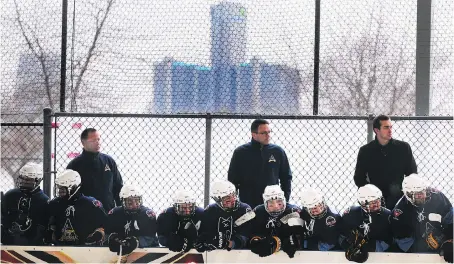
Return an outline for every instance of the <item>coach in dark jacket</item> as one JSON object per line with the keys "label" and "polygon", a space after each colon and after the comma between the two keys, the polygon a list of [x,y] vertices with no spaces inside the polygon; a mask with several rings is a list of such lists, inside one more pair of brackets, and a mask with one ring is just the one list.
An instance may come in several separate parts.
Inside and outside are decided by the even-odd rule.
{"label": "coach in dark jacket", "polygon": [[417,172],[417,166],[414,159],[410,145],[406,142],[397,140],[392,138],[392,126],[391,119],[385,115],[379,115],[373,121],[373,128],[376,135],[375,139],[360,148],[357,161],[354,178],[355,184],[359,187],[363,186],[369,183],[378,187],[382,192],[387,208],[392,210],[400,197],[403,195],[402,191],[402,182],[404,177]]}
{"label": "coach in dark jacket", "polygon": [[87,128],[82,132],[81,137],[83,148],[82,154],[77,157],[68,164],[67,169],[71,169],[77,171],[81,177],[81,192],[86,196],[91,196],[101,201],[106,212],[115,207],[121,205],[121,201],[119,195],[121,189],[123,185],[122,177],[113,158],[100,152],[100,134],[95,128]]}
{"label": "coach in dark jacket", "polygon": [[252,141],[239,147],[234,152],[230,164],[228,175],[228,180],[234,184],[239,192],[240,201],[248,204],[253,208],[258,205],[263,204],[263,200],[262,195],[266,186],[279,184],[284,193],[288,202],[291,192],[291,187],[292,175],[286,153],[281,147],[270,143],[271,136],[270,135],[271,132],[268,121],[260,119],[253,121],[251,127]]}

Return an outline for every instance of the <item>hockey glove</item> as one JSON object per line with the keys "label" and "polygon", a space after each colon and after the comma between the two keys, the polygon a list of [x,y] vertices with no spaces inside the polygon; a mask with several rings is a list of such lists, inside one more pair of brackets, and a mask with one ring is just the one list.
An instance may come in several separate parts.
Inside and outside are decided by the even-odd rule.
{"label": "hockey glove", "polygon": [[346,251],[345,255],[346,259],[350,261],[353,261],[358,263],[362,263],[366,261],[367,261],[368,257],[369,256],[367,251],[365,249],[361,248],[350,248]]}
{"label": "hockey glove", "polygon": [[287,255],[291,258],[293,258],[296,252],[299,247],[299,240],[297,236],[295,235],[291,235],[282,240],[282,250],[287,253]]}
{"label": "hockey glove", "polygon": [[121,242],[117,233],[111,233],[108,238],[108,245],[111,252],[116,252],[118,256],[120,251],[120,246]]}
{"label": "hockey glove", "polygon": [[103,242],[104,238],[104,230],[103,228],[99,228],[97,229],[85,239],[85,245],[93,245],[98,243],[100,244]]}
{"label": "hockey glove", "polygon": [[274,253],[279,251],[281,246],[281,242],[279,238],[275,236],[271,237],[253,237],[250,242],[250,247],[252,252],[260,256],[260,257],[264,257],[272,255]]}
{"label": "hockey glove", "polygon": [[176,234],[171,234],[168,238],[168,249],[174,252],[181,252],[183,249],[185,242],[187,243],[184,238]]}
{"label": "hockey glove", "polygon": [[433,229],[432,232],[428,233],[426,238],[426,242],[430,249],[431,248],[433,250],[437,250],[441,247],[440,246],[445,239],[443,234],[441,230],[437,229]]}
{"label": "hockey glove", "polygon": [[127,255],[131,253],[136,249],[138,248],[139,244],[139,242],[137,238],[133,236],[129,237],[128,237],[122,241],[122,255]]}
{"label": "hockey glove", "polygon": [[443,256],[445,261],[449,263],[453,263],[453,240],[451,239],[446,241],[441,245],[440,252]]}
{"label": "hockey glove", "polygon": [[347,260],[356,262],[361,263],[365,262],[368,258],[368,252],[365,246],[367,242],[366,238],[364,237],[362,233],[355,229],[356,230],[353,230],[351,234],[347,240],[350,246],[349,247],[345,252],[345,256]]}

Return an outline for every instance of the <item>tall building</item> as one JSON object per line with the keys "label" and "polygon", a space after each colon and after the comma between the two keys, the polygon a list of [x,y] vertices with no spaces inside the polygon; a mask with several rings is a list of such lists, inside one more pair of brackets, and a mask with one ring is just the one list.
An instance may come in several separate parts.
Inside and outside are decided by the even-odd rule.
{"label": "tall building", "polygon": [[238,3],[222,2],[211,7],[211,58],[212,67],[215,69],[218,67],[238,66],[245,61],[247,37],[246,26],[246,9]]}
{"label": "tall building", "polygon": [[252,58],[250,63],[246,63],[246,9],[237,3],[222,2],[211,7],[211,37],[212,41],[211,54],[211,67],[197,65],[176,61],[171,58],[166,58],[161,62],[155,63],[153,113],[258,113],[275,114],[300,114],[300,97],[299,93],[301,84],[298,69],[283,65],[269,64],[257,58]]}

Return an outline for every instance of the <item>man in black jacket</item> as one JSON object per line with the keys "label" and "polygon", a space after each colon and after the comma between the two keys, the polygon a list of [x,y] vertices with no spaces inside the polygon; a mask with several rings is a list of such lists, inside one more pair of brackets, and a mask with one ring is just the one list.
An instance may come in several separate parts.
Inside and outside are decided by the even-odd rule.
{"label": "man in black jacket", "polygon": [[100,152],[100,134],[95,128],[86,128],[81,135],[81,140],[83,147],[83,153],[77,157],[67,165],[67,169],[71,169],[79,173],[82,181],[81,186],[81,191],[84,195],[93,197],[100,200],[105,210],[109,211],[116,206],[121,206],[121,201],[119,195],[121,189],[123,185],[122,177],[113,158]]}
{"label": "man in black jacket", "polygon": [[268,121],[261,119],[253,120],[251,127],[252,141],[239,147],[234,152],[230,164],[228,175],[228,180],[234,184],[239,193],[240,200],[253,208],[263,203],[262,195],[266,186],[280,184],[281,189],[284,191],[285,198],[289,201],[291,190],[292,175],[286,153],[281,147],[270,143],[271,136],[271,132]]}
{"label": "man in black jacket", "polygon": [[373,121],[373,128],[376,135],[375,139],[360,148],[357,161],[354,178],[355,183],[359,188],[369,183],[375,185],[382,191],[385,202],[386,208],[392,210],[399,198],[403,195],[402,191],[402,182],[404,177],[417,172],[417,166],[414,159],[410,145],[403,141],[396,140],[392,138],[392,124],[389,116],[383,115],[379,115]]}

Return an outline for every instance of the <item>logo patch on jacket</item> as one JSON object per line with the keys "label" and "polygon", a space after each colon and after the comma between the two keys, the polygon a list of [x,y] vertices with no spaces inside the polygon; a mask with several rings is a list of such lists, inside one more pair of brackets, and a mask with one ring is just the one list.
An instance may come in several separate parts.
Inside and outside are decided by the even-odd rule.
{"label": "logo patch on jacket", "polygon": [[335,225],[336,223],[336,219],[332,216],[328,216],[326,219],[326,226],[331,227]]}
{"label": "logo patch on jacket", "polygon": [[393,212],[393,218],[397,220],[398,220],[398,218],[403,212],[399,209],[394,209]]}
{"label": "logo patch on jacket", "polygon": [[106,164],[105,169],[105,171],[111,171],[110,166],[109,168],[108,164]]}
{"label": "logo patch on jacket", "polygon": [[271,155],[268,162],[276,162],[276,160],[274,156],[275,155]]}
{"label": "logo patch on jacket", "polygon": [[93,200],[93,202],[94,206],[99,208],[102,207],[102,203],[101,202],[97,200]]}
{"label": "logo patch on jacket", "polygon": [[154,212],[150,209],[146,211],[146,215],[150,218],[154,218],[156,216]]}

